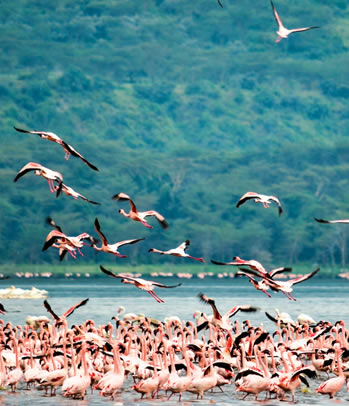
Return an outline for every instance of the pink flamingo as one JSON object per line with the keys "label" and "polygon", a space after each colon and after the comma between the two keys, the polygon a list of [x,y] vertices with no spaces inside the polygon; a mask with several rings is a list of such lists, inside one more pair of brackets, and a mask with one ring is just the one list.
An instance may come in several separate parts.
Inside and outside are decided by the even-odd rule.
{"label": "pink flamingo", "polygon": [[72,196],[76,201],[79,198],[90,203],[95,205],[99,205],[100,203],[93,201],[92,201],[88,199],[84,196],[77,192],[75,190],[61,182],[59,185],[55,187],[56,191],[56,197],[58,197],[61,193],[62,192],[66,194],[68,196]]}
{"label": "pink flamingo", "polygon": [[327,224],[334,224],[338,223],[349,224],[349,219],[330,220],[326,220],[322,219],[314,218],[317,222]]}
{"label": "pink flamingo", "polygon": [[321,28],[318,26],[314,26],[302,28],[298,28],[289,30],[290,29],[285,28],[276,10],[272,1],[273,0],[270,0],[274,15],[275,18],[278,25],[278,32],[277,30],[278,37],[276,41],[276,42],[280,42],[283,38],[288,38],[288,34],[289,35],[296,32],[301,32],[306,31],[317,28]]}
{"label": "pink flamingo", "polygon": [[271,202],[273,202],[277,204],[279,213],[279,217],[282,214],[283,210],[279,200],[276,196],[271,196],[260,194],[253,192],[247,192],[240,198],[236,205],[237,208],[243,204],[247,201],[252,199],[257,203],[262,203],[264,208],[268,208]]}
{"label": "pink flamingo", "polygon": [[51,193],[55,193],[56,189],[53,183],[55,181],[59,183],[63,182],[63,177],[61,173],[57,172],[45,167],[40,164],[32,162],[29,162],[19,171],[14,179],[14,182],[17,182],[17,180],[26,174],[31,171],[34,171],[34,175],[41,176],[47,180],[50,190]]}
{"label": "pink flamingo", "polygon": [[39,136],[40,138],[49,140],[50,141],[54,142],[62,146],[65,152],[65,159],[68,160],[71,154],[72,155],[76,157],[79,158],[92,169],[98,172],[98,168],[92,164],[77,151],[70,145],[68,144],[53,132],[35,131],[30,131],[21,129],[14,127],[16,131],[24,133],[35,134]]}
{"label": "pink flamingo", "polygon": [[139,278],[132,277],[128,275],[124,274],[115,274],[107,269],[100,265],[100,270],[109,276],[116,278],[121,278],[121,283],[131,284],[142,290],[147,292],[159,303],[164,303],[164,300],[159,297],[153,290],[155,287],[166,288],[173,288],[177,287],[181,285],[181,283],[174,285],[168,286],[160,283]]}
{"label": "pink flamingo", "polygon": [[346,378],[343,372],[343,370],[339,355],[339,348],[336,348],[336,359],[338,370],[338,376],[333,378],[331,378],[321,384],[316,390],[316,392],[325,395],[328,394],[331,400],[335,395],[344,385],[346,381]]}
{"label": "pink flamingo", "polygon": [[118,193],[112,197],[113,200],[124,201],[129,201],[130,209],[129,213],[127,213],[122,209],[119,210],[119,213],[128,218],[132,220],[141,222],[145,227],[150,228],[154,228],[148,224],[145,218],[149,216],[153,216],[157,219],[160,224],[164,229],[168,228],[168,224],[164,217],[161,214],[154,210],[151,210],[143,212],[138,212],[138,211],[134,203],[128,195],[124,193]]}
{"label": "pink flamingo", "polygon": [[101,247],[97,247],[96,244],[93,244],[93,248],[98,251],[101,251],[112,254],[118,257],[123,258],[127,257],[126,255],[122,255],[118,252],[118,248],[125,245],[137,243],[138,242],[144,240],[144,238],[128,240],[126,240],[112,244],[109,244],[107,239],[101,230],[100,224],[97,218],[96,217],[94,225],[97,233],[98,233],[102,241],[102,243]]}
{"label": "pink flamingo", "polygon": [[199,258],[191,256],[185,252],[189,246],[190,244],[190,240],[187,240],[181,244],[176,248],[165,251],[163,251],[153,248],[149,249],[148,252],[152,252],[161,254],[162,255],[169,255],[177,257],[184,257],[196,260],[200,262],[205,262],[204,258]]}

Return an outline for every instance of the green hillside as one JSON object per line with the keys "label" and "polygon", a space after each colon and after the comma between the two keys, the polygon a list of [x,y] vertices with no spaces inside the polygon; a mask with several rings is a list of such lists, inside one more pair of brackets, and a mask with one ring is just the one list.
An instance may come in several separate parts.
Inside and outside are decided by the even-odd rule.
{"label": "green hillside", "polygon": [[[86,232],[96,235],[92,224],[97,216],[110,242],[145,237],[146,241],[120,250],[130,258],[118,259],[85,247],[76,264],[106,263],[139,264],[184,263],[180,260],[147,253],[149,248],[170,249],[187,239],[191,240],[190,254],[226,261],[237,255],[245,259],[253,258],[268,266],[310,264],[344,267],[348,260],[348,233],[346,225],[325,225],[314,222],[314,218],[336,219],[348,217],[349,130],[349,53],[348,3],[343,0],[275,1],[275,7],[288,28],[318,25],[322,28],[293,35],[277,44],[277,26],[268,0],[254,2],[223,0],[223,9],[213,0],[115,0],[37,1],[14,0],[4,2],[0,8],[1,37],[0,102],[1,149],[0,176],[2,186],[0,249],[2,264],[24,264],[59,263],[57,250],[40,251],[50,229],[43,220],[50,214],[68,236]],[[29,160],[63,173],[65,183],[88,198],[102,203],[98,206],[63,195],[57,199],[49,191],[46,181],[30,173],[13,183],[16,174]],[[152,231],[119,215],[118,210],[129,205],[112,201],[111,196],[119,192],[129,193],[141,211],[155,209],[164,215],[171,226],[165,231],[152,219]],[[12,127],[55,132],[100,169],[94,172],[74,156],[65,161],[63,147],[33,135],[18,133]],[[285,212],[279,218],[275,204],[267,210],[250,201],[236,209],[237,200],[248,191],[279,196]]]}

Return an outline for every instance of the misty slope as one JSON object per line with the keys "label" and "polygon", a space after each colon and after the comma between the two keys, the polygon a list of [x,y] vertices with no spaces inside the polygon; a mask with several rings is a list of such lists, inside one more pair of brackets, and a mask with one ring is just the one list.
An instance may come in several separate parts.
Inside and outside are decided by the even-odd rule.
{"label": "misty slope", "polygon": [[[86,231],[93,234],[93,220],[97,215],[111,241],[133,238],[146,237],[144,244],[128,250],[131,263],[164,261],[146,253],[149,246],[168,249],[190,237],[194,253],[224,260],[236,255],[276,264],[297,262],[346,263],[347,231],[342,227],[321,227],[312,217],[336,218],[345,217],[347,212],[349,142],[347,138],[349,111],[347,3],[340,1],[274,2],[287,28],[319,24],[321,29],[293,35],[276,45],[276,24],[268,1],[253,2],[224,0],[222,10],[215,0],[86,1],[71,2],[15,1],[0,8],[2,39],[0,103],[2,154],[0,174],[4,192],[1,197],[1,257],[3,262],[32,262],[57,261],[57,252],[40,253],[48,228],[44,223],[45,216],[51,215],[70,236]],[[62,172],[66,183],[87,197],[103,204],[98,207],[63,196],[56,200],[49,192],[44,180],[28,175],[14,184],[13,177],[30,160]],[[167,217],[171,225],[170,230],[147,230],[120,217],[117,210],[125,205],[111,202],[111,195],[121,191],[131,194],[140,209],[157,209]],[[66,163],[63,148],[31,135],[16,133],[13,127],[53,131],[81,152],[101,170],[96,174],[73,156]],[[239,197],[248,190],[278,195],[286,211],[279,219],[275,207],[265,210],[251,202],[236,210],[235,205]],[[101,261],[87,251],[81,261]],[[104,255],[104,261],[114,261]]]}

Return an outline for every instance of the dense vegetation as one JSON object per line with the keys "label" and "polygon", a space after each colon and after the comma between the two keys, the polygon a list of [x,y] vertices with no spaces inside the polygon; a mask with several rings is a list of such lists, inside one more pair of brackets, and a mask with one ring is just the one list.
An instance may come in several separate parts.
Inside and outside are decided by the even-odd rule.
{"label": "dense vegetation", "polygon": [[[346,225],[324,225],[316,223],[313,218],[335,219],[348,217],[349,117],[348,48],[349,44],[348,3],[344,0],[275,1],[275,5],[288,28],[319,24],[321,29],[293,35],[276,45],[276,24],[268,1],[244,1],[222,0],[223,9],[213,0],[79,0],[73,1],[14,0],[2,4],[0,10],[1,38],[0,101],[1,149],[0,174],[3,192],[1,196],[1,262],[23,264],[58,263],[57,250],[40,251],[50,229],[43,221],[50,214],[67,234],[94,233],[93,223],[96,215],[111,242],[132,238],[147,237],[144,242],[122,249],[130,257],[117,263],[136,265],[184,262],[147,253],[148,248],[169,249],[190,238],[192,255],[229,261],[235,254],[245,259],[256,259],[268,266],[294,265],[303,263],[346,267],[348,259],[348,233]],[[14,175],[30,160],[63,173],[65,183],[89,198],[103,203],[97,207],[64,195],[56,199],[49,191],[45,181],[30,173],[13,184]],[[112,201],[110,196],[121,191],[129,193],[140,210],[156,209],[168,218],[170,228],[163,231],[154,220],[151,231],[120,216],[117,209],[129,205]],[[62,147],[36,137],[15,132],[13,126],[54,132],[77,149],[101,170],[95,173],[74,156],[65,162]],[[279,196],[285,212],[278,218],[276,206],[266,210],[250,201],[238,209],[234,206],[241,195],[249,190]],[[78,263],[116,262],[114,258],[105,254],[96,255],[86,247]]]}

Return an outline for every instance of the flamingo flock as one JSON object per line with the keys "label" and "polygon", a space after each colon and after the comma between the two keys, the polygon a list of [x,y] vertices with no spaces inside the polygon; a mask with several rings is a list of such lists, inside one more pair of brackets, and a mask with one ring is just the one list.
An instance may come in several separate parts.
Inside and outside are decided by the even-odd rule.
{"label": "flamingo flock", "polygon": [[[324,321],[315,322],[311,317],[301,314],[295,322],[287,314],[277,311],[276,317],[265,312],[266,317],[275,323],[276,331],[265,331],[262,320],[258,326],[253,326],[248,319],[243,323],[232,320],[238,312],[258,312],[259,308],[248,305],[234,305],[225,313],[219,312],[215,299],[198,292],[200,302],[211,307],[212,315],[199,311],[194,321],[170,317],[161,322],[142,314],[136,315],[129,313],[121,317],[123,309],[106,324],[97,326],[91,318],[69,328],[68,317],[81,306],[89,306],[88,298],[77,303],[59,316],[46,299],[42,304],[52,318],[28,316],[26,326],[15,326],[0,319],[0,384],[12,392],[25,388],[29,390],[40,389],[48,396],[61,396],[73,399],[89,399],[94,390],[102,396],[115,400],[125,391],[131,391],[142,399],[181,400],[190,401],[207,398],[214,402],[214,393],[226,390],[242,401],[249,397],[255,400],[272,399],[294,402],[299,391],[309,388],[315,393],[333,398],[345,387],[349,388],[349,332],[343,321],[332,323]],[[57,248],[61,262],[68,253],[75,260],[85,245],[118,258],[127,258],[118,251],[121,246],[136,244],[146,238],[127,239],[111,244],[102,231],[101,224],[96,216],[93,226],[100,240],[85,231],[75,236],[66,235],[51,217],[45,222],[53,228],[46,236],[42,250]],[[292,294],[294,286],[313,277],[319,272],[319,268],[302,276],[283,281],[276,279],[278,275],[292,272],[290,267],[280,267],[269,271],[256,259],[244,260],[234,255],[232,262],[222,262],[211,259],[212,263],[219,266],[235,266],[239,268],[235,276],[246,277],[255,289],[272,298],[268,291],[283,293],[289,300],[296,301]],[[43,177],[48,182],[50,191],[58,198],[62,193],[95,205],[100,203],[88,199],[63,182],[63,175],[36,162],[29,162],[15,175],[14,182],[30,172]],[[127,219],[140,223],[148,229],[154,229],[150,222],[153,216],[165,231],[170,226],[165,216],[154,209],[140,212],[128,193],[121,192],[112,196],[112,200],[131,205],[128,212],[120,208],[119,213]],[[146,292],[161,305],[166,302],[154,292],[155,288],[179,288],[182,284],[168,285],[127,274],[114,272],[100,265],[101,273]],[[64,149],[66,161],[72,154],[94,171],[99,170],[79,152],[53,132],[25,130],[15,127],[16,132],[35,135],[60,145]],[[178,257],[205,263],[205,258],[187,254],[191,241],[180,236],[181,245],[165,250],[151,247],[148,252]],[[273,203],[277,204],[279,217],[284,210],[278,197],[248,191],[239,198],[236,209],[251,199],[267,208]],[[278,27],[276,43],[294,33],[311,30],[319,26],[291,29],[285,28],[272,1],[270,2]],[[326,220],[315,218],[318,223],[348,223],[349,220]],[[6,308],[0,303],[0,314],[6,314]],[[219,6],[223,8],[221,1],[217,0]]]}

